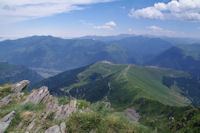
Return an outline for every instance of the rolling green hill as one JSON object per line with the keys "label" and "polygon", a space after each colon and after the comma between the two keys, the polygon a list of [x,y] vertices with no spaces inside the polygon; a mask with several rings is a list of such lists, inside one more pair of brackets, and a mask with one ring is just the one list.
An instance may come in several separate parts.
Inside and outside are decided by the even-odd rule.
{"label": "rolling green hill", "polygon": [[7,83],[13,83],[18,82],[25,79],[29,80],[34,83],[39,81],[43,79],[41,76],[34,71],[27,68],[23,66],[8,64],[9,63],[4,63],[0,62],[0,83],[1,85]]}
{"label": "rolling green hill", "polygon": [[177,106],[188,105],[191,101],[187,98],[180,94],[177,89],[169,88],[163,83],[163,78],[166,77],[188,77],[189,75],[185,73],[180,71],[176,71],[169,69],[160,68],[154,67],[146,67],[131,65],[125,65],[114,64],[110,62],[102,61],[82,68],[76,69],[59,74],[58,75],[42,81],[31,87],[36,88],[39,86],[44,85],[49,87],[51,91],[55,94],[60,90],[67,95],[71,95],[74,97],[87,100],[93,102],[104,99],[108,99],[114,107],[124,109],[134,104],[134,101],[145,98],[146,99],[157,101],[161,103],[166,105]]}

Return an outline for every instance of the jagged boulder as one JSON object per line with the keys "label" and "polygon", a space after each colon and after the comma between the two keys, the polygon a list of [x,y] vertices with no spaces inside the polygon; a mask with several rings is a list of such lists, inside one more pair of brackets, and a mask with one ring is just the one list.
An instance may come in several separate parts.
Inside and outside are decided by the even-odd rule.
{"label": "jagged boulder", "polygon": [[56,126],[51,127],[44,132],[46,133],[62,133],[60,131],[60,127],[58,125],[54,125]]}
{"label": "jagged boulder", "polygon": [[33,90],[31,94],[27,97],[24,103],[32,102],[34,104],[38,104],[42,102],[42,100],[47,99],[48,96],[50,96],[48,89],[48,87],[44,86],[40,88],[37,90]]}
{"label": "jagged boulder", "polygon": [[4,133],[7,129],[11,122],[15,116],[15,111],[13,111],[11,112],[5,116],[1,119],[0,120],[0,133]]}
{"label": "jagged boulder", "polygon": [[15,93],[21,92],[25,87],[26,89],[26,86],[31,82],[28,80],[24,80],[22,81],[17,83],[12,86],[12,91],[17,92]]}
{"label": "jagged boulder", "polygon": [[73,112],[77,112],[79,110],[75,107],[77,107],[77,101],[75,100],[71,100],[68,104],[64,105],[59,105],[57,99],[52,97],[49,92],[48,89],[48,87],[44,86],[37,90],[33,90],[31,94],[28,96],[27,97],[24,103],[33,102],[31,103],[37,104],[41,103],[45,104],[46,108],[46,112],[44,116],[43,115],[43,119],[44,121],[51,112],[55,113],[54,119],[61,120],[68,118]]}
{"label": "jagged boulder", "polygon": [[77,112],[78,111],[76,107],[77,105],[77,101],[75,100],[73,100],[69,102],[69,104],[58,106],[56,111],[55,114],[55,119],[61,120],[64,119],[68,118],[73,112]]}
{"label": "jagged boulder", "polygon": [[0,100],[0,107],[1,107],[10,103],[11,102],[13,97],[16,97],[19,101],[21,98],[21,97],[25,94],[20,92],[31,82],[27,80],[23,80],[23,81],[17,83],[12,86],[11,91],[15,93],[13,94],[11,94],[7,96]]}
{"label": "jagged boulder", "polygon": [[0,100],[0,107],[8,104],[12,99],[12,95],[9,95]]}

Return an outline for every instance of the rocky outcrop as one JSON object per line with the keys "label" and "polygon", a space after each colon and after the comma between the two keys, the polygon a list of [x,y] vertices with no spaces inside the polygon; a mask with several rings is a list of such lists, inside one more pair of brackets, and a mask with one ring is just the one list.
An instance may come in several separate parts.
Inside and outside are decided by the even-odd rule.
{"label": "rocky outcrop", "polygon": [[25,87],[26,89],[27,85],[31,82],[28,80],[24,80],[22,81],[17,83],[12,86],[12,91],[17,92],[15,93],[21,92]]}
{"label": "rocky outcrop", "polygon": [[44,119],[46,119],[49,114],[53,112],[55,115],[54,114],[54,119],[59,120],[64,120],[69,117],[72,113],[76,112],[79,110],[75,107],[77,107],[77,101],[75,100],[71,100],[68,104],[64,105],[59,105],[57,99],[52,99],[52,97],[49,97],[49,100],[45,103],[47,112],[46,113],[43,118]]}
{"label": "rocky outcrop", "polygon": [[[7,105],[13,98],[18,101],[19,101],[19,104],[23,105],[27,103],[40,104],[42,104],[42,107],[41,112],[37,113],[32,111],[29,111],[19,112],[22,119],[22,120],[17,126],[17,128],[21,129],[25,132],[36,133],[40,131],[40,129],[44,129],[48,125],[50,120],[63,121],[64,121],[73,113],[79,111],[77,108],[78,103],[77,100],[71,100],[68,104],[62,105],[61,106],[58,102],[58,98],[51,96],[48,90],[48,87],[44,86],[36,90],[33,90],[28,96],[24,96],[24,92],[20,92],[29,84],[29,81],[25,80],[13,85],[12,91],[14,92],[14,93],[7,96],[0,100],[0,106]],[[0,121],[0,133],[4,133],[7,129],[11,121],[14,117],[15,113],[11,111],[11,113],[7,115],[3,118]],[[61,122],[59,126],[57,125],[51,127],[44,132],[46,133],[66,133],[67,131],[65,122]],[[44,124],[47,122],[47,125]]]}
{"label": "rocky outcrop", "polygon": [[31,94],[27,97],[24,103],[33,102],[31,103],[37,104],[42,103],[46,105],[46,110],[47,110],[45,115],[44,115],[43,119],[44,121],[51,112],[55,113],[54,119],[61,120],[65,119],[70,116],[73,112],[77,112],[78,111],[76,107],[77,105],[77,101],[75,100],[71,100],[68,104],[64,105],[59,105],[57,99],[52,97],[49,92],[47,87],[43,86],[37,90],[33,90]]}
{"label": "rocky outcrop", "polygon": [[125,111],[125,112],[129,118],[135,121],[138,121],[141,117],[139,113],[137,113],[134,107],[130,108],[127,108]]}
{"label": "rocky outcrop", "polygon": [[1,119],[0,120],[0,133],[4,133],[7,129],[11,122],[15,116],[15,112],[13,111],[11,112],[5,116]]}
{"label": "rocky outcrop", "polygon": [[18,99],[16,100],[20,100],[23,95],[25,94],[21,92],[30,82],[31,81],[25,80],[22,81],[17,83],[12,86],[11,91],[14,92],[14,93],[7,96],[0,100],[0,107],[1,107],[10,103],[14,97]]}
{"label": "rocky outcrop", "polygon": [[27,98],[24,103],[32,102],[33,104],[37,104],[41,103],[43,99],[45,99],[50,95],[47,87],[45,86],[42,87],[37,90],[33,90],[32,92]]}
{"label": "rocky outcrop", "polygon": [[71,103],[64,105],[58,106],[56,111],[55,114],[55,119],[59,119],[60,120],[68,118],[73,112],[77,112],[77,107],[76,109],[77,103],[77,101],[76,100],[72,100],[72,101],[69,102]]}
{"label": "rocky outcrop", "polygon": [[8,104],[12,99],[12,95],[9,95],[0,100],[0,107]]}

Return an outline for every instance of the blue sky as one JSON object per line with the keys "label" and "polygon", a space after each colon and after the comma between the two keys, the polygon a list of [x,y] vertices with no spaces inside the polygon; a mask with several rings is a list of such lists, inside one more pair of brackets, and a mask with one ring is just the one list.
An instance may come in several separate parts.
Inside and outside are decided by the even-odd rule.
{"label": "blue sky", "polygon": [[68,38],[89,35],[106,35],[129,34],[140,34],[160,36],[185,37],[189,37],[200,38],[200,0],[19,0],[0,0],[0,37],[9,38],[14,38],[35,35],[50,35]]}

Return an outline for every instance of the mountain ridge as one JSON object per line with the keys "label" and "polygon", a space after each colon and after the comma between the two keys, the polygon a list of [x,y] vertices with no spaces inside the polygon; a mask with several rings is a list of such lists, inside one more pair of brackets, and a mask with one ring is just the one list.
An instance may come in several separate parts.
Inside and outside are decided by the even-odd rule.
{"label": "mountain ridge", "polygon": [[[131,65],[122,65],[116,64],[109,62],[102,61],[82,68],[76,69],[59,74],[57,76],[46,79],[34,85],[37,87],[43,85],[48,86],[50,90],[61,90],[77,98],[83,98],[87,100],[92,101],[100,100],[105,97],[109,89],[108,84],[110,84],[111,88],[115,88],[114,92],[109,95],[113,102],[119,101],[119,103],[131,103],[132,99],[127,99],[133,97],[142,97],[144,95],[151,99],[152,97],[155,101],[155,96],[159,102],[160,100],[165,104],[174,105],[178,104],[177,99],[180,103],[190,101],[182,98],[173,91],[168,88],[164,85],[162,80],[163,76],[178,77],[184,77],[189,74],[180,71],[176,71],[169,69],[151,67],[147,67]],[[173,97],[177,98],[175,103],[169,102]],[[170,100],[164,96],[171,97]],[[124,97],[126,96],[122,94],[127,94],[127,98]],[[135,94],[132,96],[128,96],[130,94]],[[120,102],[119,99],[124,99]],[[122,91],[123,89],[123,93],[119,93]],[[92,97],[96,95],[98,97]],[[123,101],[126,99],[129,101]],[[154,73],[152,78],[152,73]],[[65,77],[67,78],[60,78]]]}

